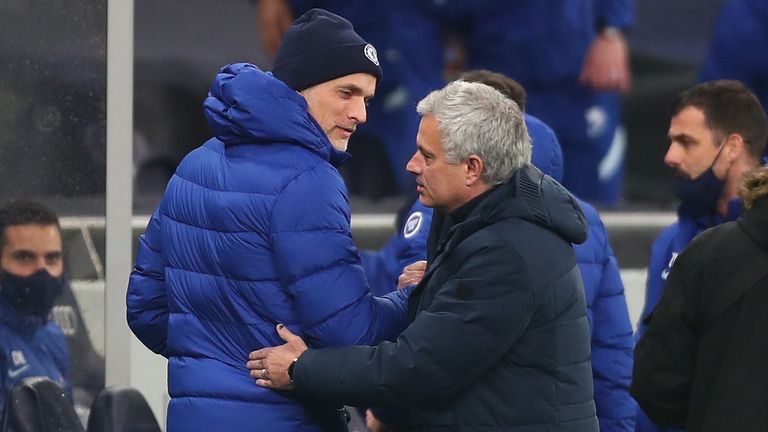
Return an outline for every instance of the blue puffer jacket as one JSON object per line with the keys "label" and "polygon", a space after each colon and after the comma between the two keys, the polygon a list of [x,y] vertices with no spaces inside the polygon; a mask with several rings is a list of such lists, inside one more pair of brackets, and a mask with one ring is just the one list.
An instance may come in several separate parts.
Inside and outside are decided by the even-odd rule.
{"label": "blue puffer jacket", "polygon": [[[631,380],[633,343],[631,326],[622,283],[617,262],[610,246],[605,228],[596,209],[587,203],[579,200],[588,224],[589,234],[585,243],[573,246],[583,281],[592,343],[592,368],[594,379],[594,396],[601,431],[613,432],[617,431],[628,432],[633,430],[636,405],[628,393],[629,384]],[[432,209],[425,207],[417,200],[413,205],[404,225],[397,236],[392,238],[378,254],[369,252],[363,255],[366,272],[370,272],[369,282],[376,292],[387,292],[393,290],[403,267],[414,261],[426,259],[426,239],[433,213]],[[563,158],[556,135],[548,126],[533,116],[526,115],[525,119],[533,144],[532,164],[559,181],[563,173]],[[394,269],[396,273],[386,273],[390,269]]]}
{"label": "blue puffer jacket", "polygon": [[303,404],[293,395],[257,387],[244,366],[250,351],[283,343],[273,329],[281,322],[316,347],[374,343],[395,337],[407,324],[404,293],[396,292],[385,298],[371,297],[350,231],[350,213],[346,189],[334,165],[347,154],[335,152],[319,126],[308,113],[305,99],[280,81],[248,64],[233,64],[221,69],[204,104],[206,117],[217,136],[189,154],[179,166],[140,241],[136,264],[130,279],[127,300],[129,324],[136,335],[150,349],[169,358],[168,383],[171,400],[168,411],[168,431],[239,431],[243,430],[296,431],[331,430],[339,417],[330,407]]}
{"label": "blue puffer jacket", "polygon": [[11,387],[16,383],[28,377],[39,376],[45,376],[57,382],[69,392],[70,388],[67,379],[69,360],[68,350],[65,337],[60,328],[52,321],[45,319],[21,314],[2,300],[0,300],[0,426],[2,423],[6,396]]}

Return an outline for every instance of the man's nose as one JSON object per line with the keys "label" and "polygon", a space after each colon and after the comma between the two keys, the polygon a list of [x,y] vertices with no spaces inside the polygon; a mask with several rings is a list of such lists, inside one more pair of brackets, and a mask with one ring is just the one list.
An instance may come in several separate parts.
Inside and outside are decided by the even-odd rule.
{"label": "man's nose", "polygon": [[681,163],[682,153],[676,144],[672,143],[669,147],[664,157],[664,163],[668,166],[672,168],[678,168]]}
{"label": "man's nose", "polygon": [[349,118],[355,120],[357,124],[361,124],[366,122],[367,118],[367,108],[365,100],[363,98],[359,98],[352,102],[349,114]]}
{"label": "man's nose", "polygon": [[421,166],[419,163],[419,153],[417,150],[411,158],[406,165],[406,170],[410,173],[417,175],[421,172]]}

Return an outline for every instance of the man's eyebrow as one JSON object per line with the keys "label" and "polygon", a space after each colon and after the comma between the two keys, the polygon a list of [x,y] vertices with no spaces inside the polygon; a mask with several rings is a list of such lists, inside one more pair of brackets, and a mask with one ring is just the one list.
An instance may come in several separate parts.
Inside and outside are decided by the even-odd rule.
{"label": "man's eyebrow", "polygon": [[18,249],[11,252],[11,255],[15,257],[34,256],[36,255],[34,251],[26,249]]}
{"label": "man's eyebrow", "polygon": [[668,138],[671,140],[688,141],[694,141],[695,139],[690,135],[686,133],[682,132],[680,133],[672,134],[668,134]]}
{"label": "man's eyebrow", "polygon": [[[343,84],[339,84],[339,89],[342,89],[350,91],[354,94],[364,94],[364,90],[362,88],[355,84],[351,83],[347,83]],[[374,95],[368,95],[370,96],[365,96],[366,101],[369,101],[373,99]]]}

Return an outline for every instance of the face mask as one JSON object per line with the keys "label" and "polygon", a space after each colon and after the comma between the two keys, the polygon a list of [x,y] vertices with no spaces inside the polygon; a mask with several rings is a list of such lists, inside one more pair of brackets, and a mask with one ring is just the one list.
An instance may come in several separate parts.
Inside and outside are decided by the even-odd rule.
{"label": "face mask", "polygon": [[56,298],[61,294],[64,282],[63,277],[53,277],[43,268],[31,275],[22,277],[3,270],[0,274],[0,295],[5,301],[19,312],[28,315],[44,317],[48,315]]}
{"label": "face mask", "polygon": [[683,178],[676,180],[674,187],[674,192],[681,202],[681,206],[692,213],[697,217],[709,215],[715,212],[717,202],[721,195],[725,185],[725,181],[718,178],[714,173],[713,168],[722,151],[724,145],[722,145],[711,166],[703,173],[694,179],[687,179]]}

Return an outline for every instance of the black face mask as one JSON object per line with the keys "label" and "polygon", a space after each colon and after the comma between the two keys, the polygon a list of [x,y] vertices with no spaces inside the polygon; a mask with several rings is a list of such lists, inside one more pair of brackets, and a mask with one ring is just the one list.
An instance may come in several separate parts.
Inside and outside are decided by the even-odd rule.
{"label": "black face mask", "polygon": [[716,211],[717,202],[721,195],[725,185],[725,180],[718,179],[714,173],[713,168],[722,151],[723,144],[709,169],[694,179],[681,178],[676,181],[674,187],[674,194],[680,199],[682,207],[691,212],[694,216],[699,217],[710,215]]}
{"label": "black face mask", "polygon": [[43,268],[31,275],[22,277],[4,271],[0,271],[0,296],[20,313],[33,316],[46,317],[50,311],[56,298],[63,292],[64,277],[53,277]]}

